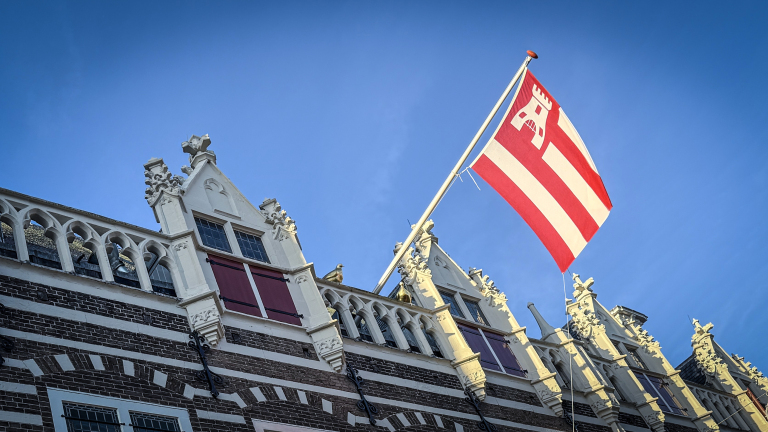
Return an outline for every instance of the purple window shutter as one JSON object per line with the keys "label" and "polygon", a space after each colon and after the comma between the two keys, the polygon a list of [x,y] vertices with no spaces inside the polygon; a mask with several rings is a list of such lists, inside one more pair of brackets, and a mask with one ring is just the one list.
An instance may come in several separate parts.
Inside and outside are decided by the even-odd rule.
{"label": "purple window shutter", "polygon": [[487,331],[483,331],[491,347],[507,373],[513,375],[524,377],[525,375],[516,358],[509,348],[506,340],[501,336]]}
{"label": "purple window shutter", "polygon": [[262,301],[267,313],[267,317],[274,320],[301,326],[301,322],[298,317],[288,314],[298,314],[289,289],[282,273],[269,270],[251,265],[251,272]]}
{"label": "purple window shutter", "polygon": [[[261,317],[262,316],[254,293],[242,263],[240,263],[222,258],[210,254],[208,258],[219,288],[220,296],[224,298],[225,307],[230,310]],[[225,300],[227,299],[249,304],[254,306],[249,306]]]}
{"label": "purple window shutter", "polygon": [[501,370],[494,358],[493,354],[480,333],[478,329],[469,327],[459,324],[457,325],[471,349],[476,353],[480,353],[480,362],[483,368],[500,371]]}

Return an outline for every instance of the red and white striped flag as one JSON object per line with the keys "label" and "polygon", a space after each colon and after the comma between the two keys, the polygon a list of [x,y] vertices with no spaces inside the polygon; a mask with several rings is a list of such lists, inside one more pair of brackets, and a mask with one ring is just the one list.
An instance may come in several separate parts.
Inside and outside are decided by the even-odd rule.
{"label": "red and white striped flag", "polygon": [[503,197],[525,220],[550,252],[562,273],[568,268],[606,219],[612,206],[601,178],[582,140],[560,106],[528,70],[505,116],[495,133],[471,167]]}

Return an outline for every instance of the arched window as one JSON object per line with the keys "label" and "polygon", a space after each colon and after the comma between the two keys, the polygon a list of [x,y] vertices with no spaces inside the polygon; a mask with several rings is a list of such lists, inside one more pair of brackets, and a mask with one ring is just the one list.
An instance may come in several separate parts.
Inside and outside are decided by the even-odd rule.
{"label": "arched window", "polygon": [[342,314],[340,314],[338,310],[334,309],[334,311],[332,315],[332,319],[334,319],[338,321],[341,332],[342,337],[349,337],[349,332],[348,332],[345,324],[343,319],[342,318]]}
{"label": "arched window", "polygon": [[401,329],[409,346],[409,347],[412,352],[421,353],[421,350],[414,334],[405,326],[401,326]]}
{"label": "arched window", "polygon": [[139,280],[136,271],[134,262],[127,256],[121,253],[122,247],[116,243],[107,243],[106,249],[113,275],[116,283],[137,288],[141,288]]}
{"label": "arched window", "polygon": [[71,233],[72,240],[69,243],[69,248],[76,274],[83,275],[100,279],[102,278],[101,270],[99,266],[97,255],[91,250],[84,245],[85,241],[78,233]]}
{"label": "arched window", "polygon": [[176,297],[176,295],[170,270],[164,265],[159,262],[158,255],[152,252],[147,252],[144,257],[145,263],[153,291],[160,294]]}
{"label": "arched window", "polygon": [[356,326],[361,340],[369,342],[374,342],[373,338],[366,322],[362,315],[358,313],[357,309],[353,307],[352,314]]}
{"label": "arched window", "polygon": [[54,240],[45,235],[46,229],[38,222],[32,219],[29,225],[25,230],[25,238],[29,255],[30,261],[35,264],[58,269],[62,269],[61,262]]}
{"label": "arched window", "polygon": [[385,321],[381,320],[376,312],[374,312],[375,318],[381,332],[384,337],[386,344],[391,347],[396,348],[398,347],[396,341],[392,332],[389,326]]}
{"label": "arched window", "polygon": [[431,349],[433,354],[436,357],[440,358],[444,358],[444,357],[436,340],[433,335],[429,332],[424,331],[424,334]]}
{"label": "arched window", "polygon": [[556,363],[555,366],[558,376],[562,382],[561,387],[566,388],[570,388],[571,386],[570,375],[566,373],[562,367],[562,363]]}
{"label": "arched window", "polygon": [[16,250],[15,242],[13,234],[13,228],[4,222],[0,222],[0,256],[2,256],[16,259],[18,256]]}

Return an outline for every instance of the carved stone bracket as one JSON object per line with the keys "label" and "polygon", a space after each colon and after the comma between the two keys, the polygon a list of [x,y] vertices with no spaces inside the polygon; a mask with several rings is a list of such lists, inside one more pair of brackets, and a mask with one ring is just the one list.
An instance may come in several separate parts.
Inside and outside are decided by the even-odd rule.
{"label": "carved stone bracket", "polygon": [[188,298],[179,304],[187,310],[189,322],[191,329],[204,337],[210,345],[216,346],[220,340],[224,337],[224,330],[221,321],[221,317],[222,311],[215,292],[207,292]]}
{"label": "carved stone bracket", "polygon": [[279,203],[273,198],[271,199],[265,199],[259,207],[263,216],[264,216],[267,224],[272,225],[272,232],[273,238],[282,241],[291,237],[296,234],[297,231],[295,221],[287,215],[286,211],[282,209]]}
{"label": "carved stone bracket", "polygon": [[339,334],[337,320],[332,320],[317,326],[306,330],[312,339],[316,351],[319,357],[323,359],[336,372],[341,372],[343,368],[344,355],[343,348],[343,342]]}
{"label": "carved stone bracket", "polygon": [[464,358],[453,361],[451,364],[457,372],[458,378],[465,388],[473,392],[479,400],[485,400],[485,389],[486,377],[479,360],[480,354],[474,353]]}

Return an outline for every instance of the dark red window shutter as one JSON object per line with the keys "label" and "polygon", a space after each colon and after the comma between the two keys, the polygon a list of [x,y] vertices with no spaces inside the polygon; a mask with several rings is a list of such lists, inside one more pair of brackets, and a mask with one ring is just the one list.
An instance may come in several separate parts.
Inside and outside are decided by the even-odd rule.
{"label": "dark red window shutter", "polygon": [[[261,315],[255,295],[244,268],[243,264],[212,255],[209,255],[208,259],[219,287],[220,295],[227,309],[261,317]],[[248,306],[241,303],[245,303],[253,306]]]}
{"label": "dark red window shutter", "polygon": [[459,324],[457,324],[469,346],[475,353],[480,353],[480,362],[483,368],[500,371],[501,369],[494,359],[493,354],[480,333],[478,329],[469,327]]}
{"label": "dark red window shutter", "polygon": [[513,375],[524,377],[525,375],[516,358],[509,348],[506,340],[501,336],[487,331],[483,331],[491,347],[507,373]]}
{"label": "dark red window shutter", "polygon": [[291,324],[301,325],[301,321],[297,316],[297,311],[285,279],[284,274],[250,265],[251,272],[262,301],[267,313],[267,317],[271,319]]}

